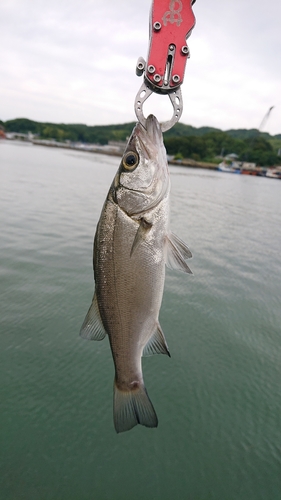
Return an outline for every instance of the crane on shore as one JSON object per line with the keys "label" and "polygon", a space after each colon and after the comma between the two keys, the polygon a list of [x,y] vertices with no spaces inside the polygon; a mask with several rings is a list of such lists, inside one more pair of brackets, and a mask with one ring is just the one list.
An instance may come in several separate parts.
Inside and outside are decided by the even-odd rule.
{"label": "crane on shore", "polygon": [[262,129],[265,125],[270,115],[272,110],[273,110],[274,106],[271,106],[263,118],[260,125],[258,129],[258,130],[260,133]]}

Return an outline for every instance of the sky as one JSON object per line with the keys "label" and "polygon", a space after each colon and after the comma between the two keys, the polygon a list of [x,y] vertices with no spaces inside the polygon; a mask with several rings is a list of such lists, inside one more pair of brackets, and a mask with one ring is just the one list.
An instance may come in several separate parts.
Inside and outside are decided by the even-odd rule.
{"label": "sky", "polygon": [[[152,0],[0,0],[0,117],[3,121],[23,117],[37,121],[59,123],[85,123],[89,125],[102,125],[135,121],[134,100],[144,77],[136,77],[135,68],[138,57],[143,56],[146,60],[149,44],[149,14]],[[281,0],[197,0],[193,7],[196,24],[188,41],[191,57],[187,62],[185,77],[182,87],[184,109],[180,122],[198,127],[211,126],[225,130],[239,128],[258,128],[269,108],[275,106],[262,130],[274,134],[281,134]],[[172,109],[168,96],[153,95],[145,102],[144,114],[154,113],[160,121],[171,119]]]}

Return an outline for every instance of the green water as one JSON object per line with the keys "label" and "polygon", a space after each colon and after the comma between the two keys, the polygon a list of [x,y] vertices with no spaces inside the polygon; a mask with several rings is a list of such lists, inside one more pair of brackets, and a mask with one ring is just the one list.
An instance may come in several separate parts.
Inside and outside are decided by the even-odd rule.
{"label": "green water", "polygon": [[187,242],[194,256],[190,263],[194,276],[168,271],[160,319],[172,356],[154,356],[143,360],[144,379],[159,420],[159,428],[149,429],[140,426],[118,436],[114,431],[112,417],[113,364],[107,338],[102,342],[87,342],[79,338],[78,333],[91,299],[93,290],[92,257],[93,235],[103,202],[119,162],[116,158],[1,141],[0,146],[0,213],[1,227],[0,250],[0,382],[0,498],[6,500],[279,500],[281,496],[281,233],[281,181],[270,179],[170,167],[172,184],[171,225],[174,232]]}

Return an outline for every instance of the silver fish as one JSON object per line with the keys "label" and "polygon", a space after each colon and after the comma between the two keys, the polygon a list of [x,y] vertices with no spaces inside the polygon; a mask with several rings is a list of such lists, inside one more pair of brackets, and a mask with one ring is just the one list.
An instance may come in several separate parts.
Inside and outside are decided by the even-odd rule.
{"label": "silver fish", "polygon": [[94,243],[94,259],[95,292],[92,303],[80,331],[81,337],[92,340],[101,340],[108,334],[115,367],[114,396],[114,424],[117,432],[127,431],[138,424],[155,428],[158,424],[157,416],[144,386],[140,357],[157,353],[170,354],[158,319],[163,293],[165,274],[165,264],[169,267],[191,273],[185,261],[192,256],[187,246],[169,230],[169,204],[170,182],[166,154],[160,125],[154,116],[150,115],[146,122],[146,130],[139,122],[135,127],[129,140],[119,168],[111,186],[103,207],[96,231]]}

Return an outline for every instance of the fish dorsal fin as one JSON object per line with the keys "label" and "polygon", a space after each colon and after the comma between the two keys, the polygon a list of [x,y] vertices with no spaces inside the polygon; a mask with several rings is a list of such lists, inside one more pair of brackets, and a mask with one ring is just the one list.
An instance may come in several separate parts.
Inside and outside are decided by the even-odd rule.
{"label": "fish dorsal fin", "polygon": [[80,335],[83,339],[94,340],[102,340],[106,336],[106,332],[103,326],[98,306],[96,294],[95,292],[92,303],[89,309],[82,326],[80,331]]}
{"label": "fish dorsal fin", "polygon": [[139,222],[140,222],[139,227],[136,233],[132,246],[130,254],[130,258],[133,254],[133,253],[139,245],[146,237],[152,226],[152,224],[142,217]]}
{"label": "fish dorsal fin", "polygon": [[147,343],[144,347],[142,356],[149,356],[155,354],[165,354],[169,356],[170,358],[170,353],[165,339],[164,334],[159,323],[157,324],[157,328],[156,330]]}
{"label": "fish dorsal fin", "polygon": [[185,261],[193,256],[192,255],[189,249],[183,241],[173,233],[170,233],[166,238],[166,264],[170,269],[182,271],[186,273],[192,274],[192,272],[188,266]]}

